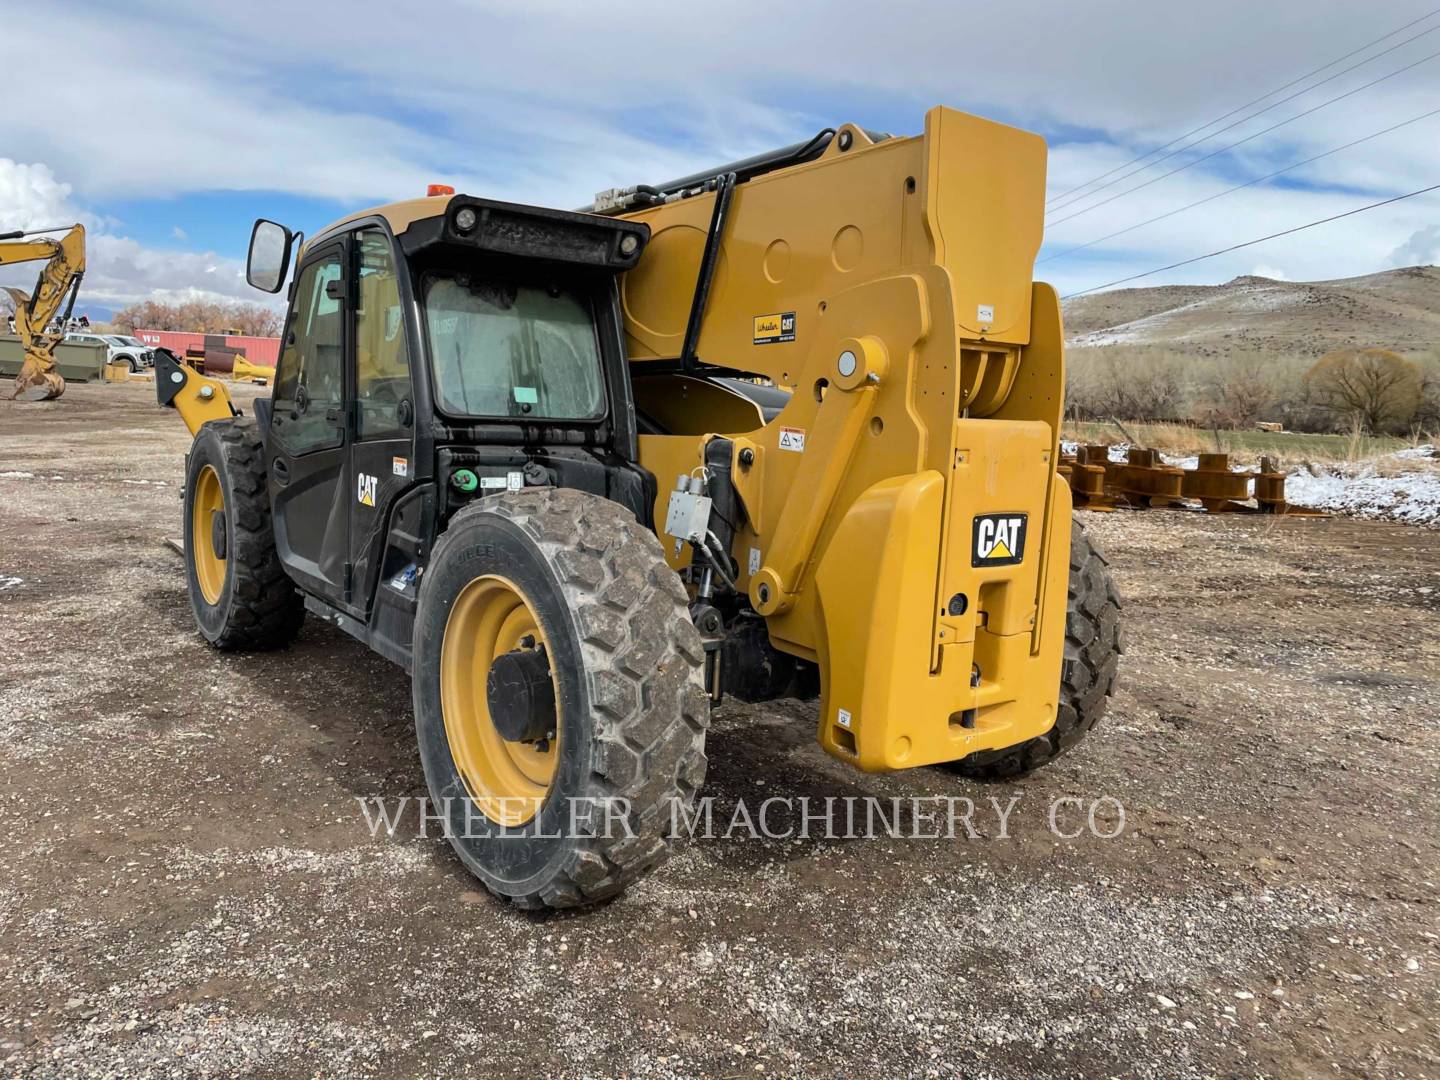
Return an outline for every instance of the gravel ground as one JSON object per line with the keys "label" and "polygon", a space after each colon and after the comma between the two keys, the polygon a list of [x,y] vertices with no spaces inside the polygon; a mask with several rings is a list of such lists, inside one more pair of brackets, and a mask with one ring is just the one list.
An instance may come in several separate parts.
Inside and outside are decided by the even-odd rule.
{"label": "gravel ground", "polygon": [[[536,917],[502,908],[469,879],[442,840],[419,838],[413,815],[393,837],[371,835],[356,799],[423,794],[404,673],[313,619],[294,648],[276,656],[217,655],[194,633],[179,559],[161,541],[177,534],[184,428],[139,386],[76,386],[52,405],[0,402],[0,1074],[44,1076],[574,1075],[579,1076],[1440,1076],[1440,824],[1437,820],[1440,548],[1435,532],[1390,523],[1151,512],[1087,515],[1125,593],[1128,651],[1112,713],[1078,751],[1020,783],[981,786],[932,768],[876,778],[830,761],[813,742],[814,705],[791,702],[721,710],[709,743],[717,819],[743,797],[951,796],[975,799],[975,839],[696,839],[624,898],[591,912]],[[1102,800],[1095,834],[1059,837],[1047,825],[1054,799]],[[1059,820],[1067,835],[1085,820],[1067,803]],[[1019,797],[1003,831],[991,806]]]}

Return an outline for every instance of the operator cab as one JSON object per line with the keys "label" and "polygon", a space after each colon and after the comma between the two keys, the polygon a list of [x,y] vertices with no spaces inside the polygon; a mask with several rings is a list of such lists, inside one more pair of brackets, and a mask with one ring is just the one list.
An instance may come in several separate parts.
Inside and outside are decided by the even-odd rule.
{"label": "operator cab", "polygon": [[408,667],[418,585],[432,545],[452,514],[484,495],[531,486],[571,487],[618,501],[649,527],[656,493],[655,479],[639,465],[635,409],[624,353],[617,275],[637,263],[650,231],[641,223],[446,194],[358,213],[305,242],[277,222],[255,222],[246,275],[254,287],[277,293],[295,268],[272,398],[255,404],[263,436],[277,550],[288,574],[304,587],[307,606]]}

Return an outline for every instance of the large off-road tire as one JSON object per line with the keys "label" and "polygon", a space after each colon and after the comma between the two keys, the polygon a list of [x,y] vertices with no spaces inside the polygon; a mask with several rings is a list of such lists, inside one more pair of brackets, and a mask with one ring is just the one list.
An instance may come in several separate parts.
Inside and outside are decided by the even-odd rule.
{"label": "large off-road tire", "polygon": [[[545,488],[491,496],[452,517],[423,574],[414,637],[413,697],[418,743],[435,814],[464,865],[493,893],[525,908],[578,906],[613,896],[664,859],[673,816],[692,807],[706,770],[704,739],[709,717],[702,642],[688,614],[686,590],[664,560],[658,540],[618,504],[579,491]],[[491,706],[490,677],[520,656],[533,665],[539,649],[538,682],[547,703],[520,739],[510,717],[537,713]]]}
{"label": "large off-road tire", "polygon": [[283,570],[276,550],[266,480],[264,452],[255,418],[236,417],[205,424],[198,432],[187,459],[184,517],[185,562],[190,599],[200,632],[213,647],[226,650],[262,650],[282,647],[293,641],[304,619],[303,599]]}
{"label": "large off-road tire", "polygon": [[1108,569],[1108,562],[1078,520],[1072,528],[1067,619],[1058,707],[1055,725],[1045,734],[1008,748],[975,753],[953,765],[960,774],[979,779],[1009,779],[1048,764],[1067,750],[1077,745],[1102,717],[1114,687],[1120,655],[1123,651],[1120,623],[1121,600]]}

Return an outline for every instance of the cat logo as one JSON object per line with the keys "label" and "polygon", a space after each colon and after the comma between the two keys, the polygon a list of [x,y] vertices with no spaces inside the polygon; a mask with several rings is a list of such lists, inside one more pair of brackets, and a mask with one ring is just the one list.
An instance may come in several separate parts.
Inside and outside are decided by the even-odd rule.
{"label": "cat logo", "polygon": [[361,505],[374,507],[376,503],[376,497],[378,485],[378,477],[361,473],[358,477],[358,500]]}
{"label": "cat logo", "polygon": [[1001,566],[1019,564],[1023,558],[1027,521],[1027,515],[1023,513],[977,515],[974,519],[973,531],[972,566],[977,567]]}
{"label": "cat logo", "polygon": [[796,319],[795,312],[786,312],[753,317],[753,344],[758,345],[773,343],[785,343],[795,341]]}

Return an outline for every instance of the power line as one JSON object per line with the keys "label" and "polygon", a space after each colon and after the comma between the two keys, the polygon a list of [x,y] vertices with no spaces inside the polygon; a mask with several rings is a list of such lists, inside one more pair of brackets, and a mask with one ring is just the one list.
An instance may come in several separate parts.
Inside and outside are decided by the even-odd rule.
{"label": "power line", "polygon": [[1293,163],[1275,171],[1138,223],[1038,260],[1037,265],[1059,258],[1063,258],[1090,247],[1213,201],[1232,193],[1266,181],[1339,152],[1440,114],[1440,107],[1424,114],[1409,119],[1300,161]]}
{"label": "power line", "polygon": [[1236,148],[1335,103],[1406,72],[1422,64],[1440,57],[1440,51],[1428,55],[1405,66],[1294,115],[1288,118],[1155,177],[1047,224],[1048,227],[1054,227],[1081,216],[1121,198]]}
{"label": "power line", "polygon": [[1252,240],[1151,270],[1065,295],[1061,299],[1070,299],[1192,264],[1278,238],[1282,237],[1431,192],[1440,190],[1440,183],[1431,186],[1387,199]]}
{"label": "power line", "polygon": [[[1150,169],[1173,157],[1199,146],[1217,136],[1242,125],[1270,110],[1306,94],[1328,83],[1345,75],[1354,70],[1409,44],[1418,39],[1440,30],[1440,26],[1436,26],[1404,40],[1396,45],[1345,69],[1339,72],[1275,102],[1211,133],[1203,138],[1179,148],[1139,168],[1123,174],[1083,195],[1069,202],[1054,207],[1047,211],[1047,215],[1052,215],[1060,211],[1068,209],[1088,198],[1130,177]],[[1366,88],[1415,66],[1413,64],[1389,74],[1330,100],[1269,128],[1265,129],[1257,134],[1264,134],[1276,128],[1306,115],[1316,110]],[[1187,163],[1170,172],[1146,182],[1147,184],[1192,166],[1211,157],[1215,156],[1215,152]],[[1086,212],[1109,201],[1113,201],[1113,196],[1111,200],[1103,200],[1088,207],[1083,208],[1069,217],[1077,216]],[[1238,143],[1230,144],[1231,147],[1257,137],[1253,135],[1242,140]],[[1142,184],[1126,191],[1136,190],[1146,184]],[[1439,54],[1434,54],[1424,59],[1430,59]],[[1059,220],[1068,220],[1068,216]],[[1421,60],[1416,64],[1425,62]]]}
{"label": "power line", "polygon": [[1166,143],[1092,178],[1076,187],[1060,193],[1047,200],[1047,206],[1081,190],[1096,182],[1143,160],[1248,108],[1366,50],[1440,13],[1438,8],[1368,43],[1230,111],[1177,137]]}

